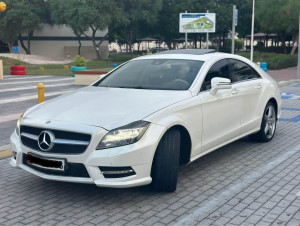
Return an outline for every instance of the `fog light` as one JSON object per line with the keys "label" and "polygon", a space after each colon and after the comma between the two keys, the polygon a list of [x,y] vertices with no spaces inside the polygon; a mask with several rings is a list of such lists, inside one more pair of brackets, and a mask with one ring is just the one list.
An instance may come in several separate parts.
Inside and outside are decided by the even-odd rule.
{"label": "fog light", "polygon": [[105,178],[119,178],[124,177],[131,176],[136,174],[132,167],[100,167],[98,168],[102,171],[101,172]]}

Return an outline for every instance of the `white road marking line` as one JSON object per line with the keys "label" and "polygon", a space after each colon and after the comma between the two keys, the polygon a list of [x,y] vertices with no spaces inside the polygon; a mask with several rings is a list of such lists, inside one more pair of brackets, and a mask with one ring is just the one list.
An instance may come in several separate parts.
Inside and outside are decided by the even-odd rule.
{"label": "white road marking line", "polygon": [[10,148],[10,147],[9,143],[8,145],[0,146],[0,151],[2,151],[6,150]]}
{"label": "white road marking line", "polygon": [[45,78],[54,77],[56,76],[27,76],[23,77],[19,76],[20,77],[12,76],[7,77],[5,75],[3,81],[10,80],[10,81],[13,80],[21,80],[36,79],[40,79]]}
{"label": "white road marking line", "polygon": [[258,168],[255,172],[244,178],[242,178],[240,182],[228,188],[223,192],[212,198],[200,204],[202,205],[192,213],[183,218],[175,224],[176,226],[187,225],[193,225],[197,223],[206,217],[210,213],[214,211],[229,200],[233,198],[237,194],[243,190],[248,186],[260,178],[274,168],[295,154],[300,150],[300,145],[298,145],[291,150],[287,152],[259,169]]}
{"label": "white road marking line", "polygon": [[22,113],[17,113],[15,114],[0,116],[0,123],[14,120],[18,119]]}
{"label": "white road marking line", "polygon": [[[33,86],[29,85],[31,86],[20,87],[12,88],[4,89],[0,89],[0,92],[15,91],[28,90],[33,89],[37,89],[37,86],[31,85]],[[50,87],[57,87],[71,85],[75,85],[75,83],[71,82],[73,83],[67,83],[51,84],[51,85],[49,84],[45,86],[45,88]]]}
{"label": "white road marking line", "polygon": [[300,197],[300,191],[295,194],[297,195],[295,196]]}
{"label": "white road marking line", "polygon": [[[33,95],[22,96],[24,97],[11,98],[0,100],[0,104],[10,103],[14,102],[18,102],[23,101],[35,99],[36,99],[37,101],[38,97],[37,93]],[[70,91],[74,89],[70,89],[68,90],[67,90],[45,94],[45,97],[55,96],[56,95],[60,95]]]}
{"label": "white road marking line", "polygon": [[[34,83],[34,81],[26,81],[10,82],[1,82],[2,81],[4,80],[0,80],[0,84],[0,86],[10,85],[15,84],[21,84]],[[58,79],[50,79],[46,80],[36,81],[36,83],[43,82],[41,83],[50,82],[64,81],[67,80],[74,81],[74,78],[62,78]]]}

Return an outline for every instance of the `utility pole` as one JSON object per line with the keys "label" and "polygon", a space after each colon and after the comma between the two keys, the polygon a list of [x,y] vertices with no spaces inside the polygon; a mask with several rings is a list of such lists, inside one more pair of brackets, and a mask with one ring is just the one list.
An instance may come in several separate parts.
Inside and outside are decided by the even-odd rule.
{"label": "utility pole", "polygon": [[253,41],[254,37],[254,26],[255,10],[255,0],[253,0],[253,5],[252,16],[252,20],[251,35],[251,45],[250,56],[250,60],[253,61],[253,45],[254,39]]}
{"label": "utility pole", "polygon": [[[187,49],[187,32],[185,32],[185,49]],[[184,12],[187,13],[187,11]]]}
{"label": "utility pole", "polygon": [[235,18],[236,20],[235,16],[236,18],[236,5],[233,5],[233,11],[232,26],[232,44],[231,53],[234,54],[235,50],[235,44],[234,40],[235,36],[235,29],[236,23]]}
{"label": "utility pole", "polygon": [[[207,49],[209,49],[209,35],[208,31],[206,35],[207,45]],[[207,13],[209,13],[209,10],[207,10]]]}

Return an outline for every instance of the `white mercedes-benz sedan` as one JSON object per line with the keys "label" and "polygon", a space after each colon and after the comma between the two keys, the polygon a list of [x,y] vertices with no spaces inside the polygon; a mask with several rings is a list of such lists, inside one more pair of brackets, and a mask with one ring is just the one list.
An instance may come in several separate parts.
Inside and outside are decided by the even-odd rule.
{"label": "white mercedes-benz sedan", "polygon": [[18,121],[17,126],[10,139],[13,156],[10,162],[12,166],[18,167],[45,179],[70,182],[91,183],[104,187],[116,187],[121,188],[152,184],[153,188],[162,191],[176,191],[179,164],[188,163],[222,146],[248,135],[255,140],[265,142],[272,140],[280,113],[281,104],[280,91],[276,81],[252,62],[245,58],[235,55],[214,52],[213,50],[173,50],[130,60],[109,73],[91,85],[71,92],[33,107],[26,111]]}

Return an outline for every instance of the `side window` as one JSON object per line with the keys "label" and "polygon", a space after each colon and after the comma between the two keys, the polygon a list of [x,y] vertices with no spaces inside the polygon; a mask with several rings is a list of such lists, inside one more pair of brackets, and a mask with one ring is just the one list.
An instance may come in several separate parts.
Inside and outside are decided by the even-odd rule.
{"label": "side window", "polygon": [[260,76],[252,67],[245,63],[241,61],[233,59],[229,59],[229,64],[234,74],[234,81],[242,81],[251,79],[260,78]]}
{"label": "side window", "polygon": [[202,84],[200,92],[201,91],[203,91],[211,89],[211,79],[215,77],[219,77],[226,78],[231,80],[231,75],[229,67],[226,60],[220,60],[213,65],[208,72]]}

